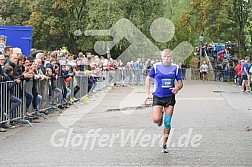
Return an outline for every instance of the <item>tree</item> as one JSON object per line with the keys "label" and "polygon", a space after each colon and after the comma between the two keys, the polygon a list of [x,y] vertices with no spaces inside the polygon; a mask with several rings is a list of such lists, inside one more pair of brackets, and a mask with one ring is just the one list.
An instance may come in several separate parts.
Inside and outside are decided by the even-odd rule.
{"label": "tree", "polygon": [[[183,41],[188,41],[194,45],[199,45],[198,37],[200,33],[204,33],[206,41],[218,41],[222,42],[229,41],[236,41],[239,47],[240,56],[245,54],[245,45],[251,42],[251,0],[222,0],[218,1],[214,0],[140,0],[91,0],[35,0],[31,1],[27,0],[0,0],[0,13],[1,17],[6,19],[0,21],[0,23],[8,25],[28,25],[33,27],[33,47],[44,49],[53,50],[65,46],[72,52],[76,53],[80,50],[88,51],[92,51],[94,47],[94,42],[102,40],[112,40],[111,36],[89,37],[84,35],[85,30],[105,30],[110,28],[120,19],[125,18],[129,20],[155,44],[161,50],[165,48],[174,48]],[[154,40],[150,33],[150,27],[153,21],[161,16],[170,19],[173,23],[176,29],[174,37],[168,43],[161,43]],[[130,44],[126,39],[122,39],[112,50],[114,58],[125,50]]]}
{"label": "tree", "polygon": [[245,31],[247,26],[248,28],[249,24],[249,15],[251,12],[252,11],[251,0],[233,0],[233,5],[231,9],[231,10],[228,11],[228,18],[235,23],[236,27],[236,34],[238,46],[239,52],[240,57],[244,56],[246,51],[245,48],[246,48],[245,43],[246,36]]}
{"label": "tree", "polygon": [[184,13],[183,16],[183,24],[187,27],[189,23],[193,27],[195,27],[195,30],[199,35],[202,31],[206,36],[207,38],[213,41],[219,41],[223,42],[230,41],[236,41],[238,45],[239,51],[240,56],[245,54],[245,40],[246,36],[245,31],[249,24],[249,13],[251,13],[251,0],[229,0],[225,1],[223,0],[219,1],[211,0],[191,0],[191,8],[190,12]]}
{"label": "tree", "polygon": [[19,25],[21,26],[23,22],[29,19],[29,15],[30,15],[29,11],[25,10],[25,8],[24,8],[20,5],[19,0],[0,0],[0,5],[1,3],[0,10],[0,15],[2,19],[0,21],[2,25]]}

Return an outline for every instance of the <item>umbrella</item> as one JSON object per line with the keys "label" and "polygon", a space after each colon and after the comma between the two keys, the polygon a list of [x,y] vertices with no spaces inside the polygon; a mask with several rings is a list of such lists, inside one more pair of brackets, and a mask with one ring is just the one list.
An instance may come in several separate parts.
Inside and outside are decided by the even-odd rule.
{"label": "umbrella", "polygon": [[236,57],[232,57],[231,60],[238,61],[239,59],[235,56]]}
{"label": "umbrella", "polygon": [[217,55],[218,55],[225,52],[225,50],[222,50],[218,52]]}

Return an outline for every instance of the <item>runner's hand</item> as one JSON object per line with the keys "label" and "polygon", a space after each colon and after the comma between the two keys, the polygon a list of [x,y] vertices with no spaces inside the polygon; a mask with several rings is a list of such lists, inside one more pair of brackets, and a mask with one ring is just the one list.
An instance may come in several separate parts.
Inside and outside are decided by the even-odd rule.
{"label": "runner's hand", "polygon": [[170,88],[170,89],[173,94],[177,94],[179,90],[177,87],[172,87],[174,88]]}
{"label": "runner's hand", "polygon": [[147,104],[145,103],[149,100],[147,99],[152,99],[152,96],[151,95],[147,95],[147,96],[144,101],[145,106]]}

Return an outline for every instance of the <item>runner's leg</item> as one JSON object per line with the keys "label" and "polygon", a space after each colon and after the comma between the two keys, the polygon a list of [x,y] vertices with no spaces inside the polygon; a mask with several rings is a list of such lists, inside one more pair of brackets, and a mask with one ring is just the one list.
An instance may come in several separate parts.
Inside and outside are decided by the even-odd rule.
{"label": "runner's leg", "polygon": [[162,115],[163,106],[153,106],[153,122],[157,124],[160,122]]}
{"label": "runner's leg", "polygon": [[[166,115],[172,116],[173,114],[174,106],[169,105],[168,107],[165,107],[164,111],[165,109],[165,115],[168,116]],[[167,144],[168,138],[170,131],[171,128],[164,128],[164,137],[163,141],[164,145],[166,142]]]}

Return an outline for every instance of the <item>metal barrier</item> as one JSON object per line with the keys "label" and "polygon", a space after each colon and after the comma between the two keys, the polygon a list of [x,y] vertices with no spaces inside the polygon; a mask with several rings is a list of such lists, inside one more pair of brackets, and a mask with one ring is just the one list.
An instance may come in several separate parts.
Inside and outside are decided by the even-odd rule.
{"label": "metal barrier", "polygon": [[78,99],[86,95],[87,95],[88,91],[88,75],[82,74],[84,75],[78,75],[74,76],[74,78],[72,84],[72,89],[70,90],[73,90],[72,93],[72,97],[74,97],[74,87],[76,87],[76,85],[78,85],[80,89],[79,90],[76,94],[75,97],[76,98]]}
{"label": "metal barrier", "polygon": [[[53,91],[49,94],[49,80],[36,80],[35,83],[33,79],[32,79],[28,81],[24,81],[16,86],[13,91],[15,96],[22,100],[22,104],[15,110],[15,113],[10,114],[10,91],[8,91],[8,83],[13,83],[13,81],[9,82],[4,82],[0,83],[0,89],[1,93],[0,98],[0,123],[4,123],[13,120],[17,120],[23,123],[28,123],[31,127],[32,125],[28,115],[32,114],[32,116],[40,116],[46,119],[47,118],[44,111],[54,111],[58,109],[54,107],[50,104],[50,100],[53,96]],[[121,85],[125,84],[125,68],[115,70],[111,71],[100,71],[98,75],[99,77],[96,82],[94,90],[97,91],[103,90],[107,87],[111,87],[116,83]],[[91,75],[86,75],[83,73],[77,73],[69,83],[68,85],[71,90],[71,94],[69,100],[73,98],[80,99],[84,96],[88,96],[88,82]],[[33,99],[36,98],[36,102],[38,99],[39,104],[36,106],[34,106],[36,103],[30,105],[26,109],[26,99],[27,93],[32,94],[36,86],[39,99],[33,93]],[[61,91],[64,84],[64,80],[63,77],[59,77],[56,82],[57,82],[57,88],[61,88]],[[140,81],[138,82],[143,83],[146,76],[139,70],[140,75],[139,77]],[[134,78],[134,73],[135,72],[131,71],[130,77],[132,83],[137,81]],[[58,105],[62,103],[62,96],[56,100]],[[35,110],[36,107],[39,110]],[[24,119],[28,117],[28,120]],[[42,99],[39,97],[42,96]]]}
{"label": "metal barrier", "polygon": [[[227,69],[225,70],[208,70],[206,77],[208,80],[213,81],[222,81],[229,82],[234,81],[235,77],[235,71],[232,69]],[[203,75],[200,71],[199,69],[191,69],[187,70],[191,75],[191,79],[194,80],[200,80],[202,79],[202,75]]]}
{"label": "metal barrier", "polygon": [[[25,107],[26,100],[25,95],[25,91],[23,88],[25,84],[25,82],[19,83],[21,84],[15,84],[17,85],[13,88],[13,92],[12,96],[9,89],[8,91],[8,88],[9,84],[13,84],[15,82],[11,81],[6,81],[8,82],[4,82],[0,83],[0,110],[0,123],[6,123],[10,121],[16,121],[22,123],[26,123],[32,126],[29,120],[25,120],[25,116],[26,112]],[[13,107],[13,104],[11,104],[11,96],[17,97],[16,102],[21,104],[12,112],[11,111],[11,107]]]}
{"label": "metal barrier", "polygon": [[[23,85],[22,81],[20,84],[16,84],[16,86],[14,88],[13,93],[14,93],[13,95],[21,101],[21,103],[14,112],[15,113],[10,113],[10,118],[13,120],[15,120],[23,118],[24,112],[23,114],[22,105],[22,100],[19,99],[24,99],[23,92],[23,88],[22,90]],[[14,115],[11,115],[12,114]]]}
{"label": "metal barrier", "polygon": [[9,102],[10,92],[8,90],[7,85],[8,87],[7,82],[1,82],[0,85],[0,101],[1,103],[0,108],[1,113],[0,118],[1,116],[0,121],[0,123],[4,123],[9,121],[10,115],[9,107],[7,106],[10,106],[10,100]]}
{"label": "metal barrier", "polygon": [[138,70],[125,71],[127,70],[125,68],[121,68],[114,71],[109,71],[111,77],[112,73],[114,76],[114,80],[110,80],[109,83],[111,84],[116,83],[114,84],[125,85],[132,84],[139,85],[143,85],[145,83],[145,79],[148,74],[148,70],[143,71],[145,70],[142,69]]}
{"label": "metal barrier", "polygon": [[106,71],[100,71],[98,75],[99,76],[101,77],[97,80],[97,84],[94,90],[96,91],[100,91],[105,89],[107,85],[109,85],[108,79],[107,76],[108,72]]}

